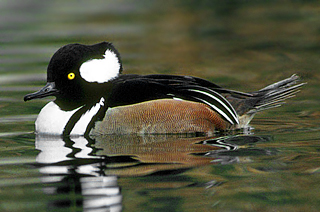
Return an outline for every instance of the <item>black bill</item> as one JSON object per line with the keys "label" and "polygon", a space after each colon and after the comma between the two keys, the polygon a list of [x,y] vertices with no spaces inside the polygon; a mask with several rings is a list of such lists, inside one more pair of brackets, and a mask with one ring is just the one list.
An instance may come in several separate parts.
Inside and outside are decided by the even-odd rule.
{"label": "black bill", "polygon": [[58,90],[56,89],[55,84],[54,82],[48,82],[42,89],[34,93],[28,94],[25,96],[24,97],[24,101],[28,101],[34,99],[41,98],[49,96],[53,96],[57,94],[58,94]]}

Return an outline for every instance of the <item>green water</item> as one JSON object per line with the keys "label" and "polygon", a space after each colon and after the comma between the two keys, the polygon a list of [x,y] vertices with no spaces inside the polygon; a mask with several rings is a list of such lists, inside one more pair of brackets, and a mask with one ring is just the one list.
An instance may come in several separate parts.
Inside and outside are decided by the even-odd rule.
{"label": "green water", "polygon": [[[320,55],[320,7],[317,1],[205,1],[135,1],[131,0],[115,1],[58,1],[15,0],[0,2],[0,211],[157,211],[320,211],[320,146],[319,103],[320,83],[319,61]],[[204,78],[231,89],[245,91],[253,91],[297,73],[308,83],[296,97],[287,101],[286,105],[258,114],[251,124],[253,129],[250,135],[228,135],[219,141],[215,138],[176,136],[109,136],[91,139],[75,138],[68,139],[37,137],[33,134],[35,119],[40,110],[51,98],[23,103],[23,96],[42,87],[46,79],[46,67],[51,56],[60,47],[69,43],[97,43],[105,40],[113,42],[122,55],[125,73],[152,74],[156,73],[190,75]]]}

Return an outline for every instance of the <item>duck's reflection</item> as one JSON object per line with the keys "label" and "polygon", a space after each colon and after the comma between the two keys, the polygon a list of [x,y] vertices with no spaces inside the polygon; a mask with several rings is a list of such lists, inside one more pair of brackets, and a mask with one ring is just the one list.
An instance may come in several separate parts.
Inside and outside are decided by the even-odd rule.
{"label": "duck's reflection", "polygon": [[110,157],[128,156],[137,161],[130,161],[132,162],[107,164],[107,168],[104,174],[122,176],[143,176],[160,172],[168,172],[166,173],[183,171],[193,167],[212,163],[213,158],[209,157],[200,157],[194,154],[197,153],[206,153],[212,151],[224,149],[224,147],[219,147],[212,145],[208,145],[198,144],[209,138],[199,137],[188,137],[181,135],[152,135],[146,136],[127,135],[123,136],[105,136],[95,137],[95,143],[94,145],[98,150],[95,155],[107,155]]}
{"label": "duck's reflection", "polygon": [[87,211],[93,210],[106,211],[121,211],[122,196],[117,181],[118,177],[144,176],[154,174],[171,174],[180,173],[192,168],[210,164],[227,164],[241,162],[245,155],[241,153],[241,147],[266,139],[265,137],[249,136],[232,136],[215,138],[201,137],[189,137],[185,135],[162,135],[146,136],[130,135],[114,136],[116,135],[93,137],[94,138],[76,137],[67,138],[36,135],[36,148],[40,151],[37,157],[37,162],[40,166],[39,170],[43,175],[44,193],[59,196],[48,205],[53,208],[70,207],[80,208]]}
{"label": "duck's reflection", "polygon": [[46,194],[55,196],[54,200],[50,202],[48,207],[53,210],[61,208],[73,208],[77,210],[90,211],[121,211],[122,207],[121,205],[122,197],[117,181],[117,176],[106,176],[101,172],[104,159],[102,156],[96,156],[92,155],[93,148],[89,146],[89,141],[83,137],[63,139],[60,137],[49,137],[36,135],[36,147],[40,152],[36,159],[40,166],[39,170],[43,174],[42,181],[45,184],[43,189]]}

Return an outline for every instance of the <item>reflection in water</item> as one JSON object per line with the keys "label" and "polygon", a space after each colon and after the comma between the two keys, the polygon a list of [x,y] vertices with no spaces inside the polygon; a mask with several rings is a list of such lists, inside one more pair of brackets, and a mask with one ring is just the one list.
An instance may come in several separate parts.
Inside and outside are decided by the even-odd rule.
{"label": "reflection in water", "polygon": [[276,154],[276,150],[268,149],[256,148],[252,147],[255,143],[260,142],[266,142],[271,140],[271,136],[251,136],[244,135],[240,136],[232,136],[220,137],[212,139],[204,140],[202,143],[204,144],[224,147],[224,149],[213,151],[208,152],[204,154],[197,154],[202,155],[206,157],[217,158],[211,162],[219,162],[222,164],[228,164],[241,162],[248,159],[249,155],[250,156],[272,155]]}
{"label": "reflection in water", "polygon": [[[91,138],[79,137],[64,138],[60,137],[52,137],[36,135],[36,147],[40,152],[36,159],[39,166],[39,169],[43,176],[41,180],[44,185],[43,190],[45,194],[59,196],[49,203],[48,207],[52,209],[63,208],[81,208],[87,211],[99,209],[99,211],[122,211],[122,195],[117,181],[119,177],[128,177],[137,176],[177,174],[193,168],[210,164],[224,164],[237,163],[241,162],[240,156],[258,154],[271,154],[266,150],[260,150],[256,148],[250,148],[251,145],[259,141],[267,141],[270,137],[248,136],[250,135],[218,137],[189,137],[185,135],[159,135],[139,136],[135,135],[107,136],[103,136]],[[209,188],[217,182],[213,179],[200,187]]]}
{"label": "reflection in water", "polygon": [[[39,170],[44,175],[41,179],[45,185],[43,190],[45,194],[52,195],[58,195],[62,198],[53,198],[54,200],[49,203],[49,209],[62,208],[83,208],[84,211],[95,211],[99,208],[99,211],[121,211],[122,207],[121,205],[122,197],[117,181],[117,176],[105,176],[100,172],[103,159],[101,156],[91,156],[93,149],[88,146],[88,141],[83,137],[79,137],[71,139],[63,140],[59,137],[50,137],[36,136],[36,148],[41,151],[38,155],[36,161],[41,164]],[[64,195],[67,195],[67,199]]]}

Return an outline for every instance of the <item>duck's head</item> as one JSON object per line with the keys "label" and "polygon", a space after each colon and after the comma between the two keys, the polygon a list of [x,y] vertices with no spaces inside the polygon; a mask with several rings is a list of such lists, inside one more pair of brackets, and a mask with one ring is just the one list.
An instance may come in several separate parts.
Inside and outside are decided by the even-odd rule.
{"label": "duck's head", "polygon": [[56,96],[57,100],[69,102],[79,103],[81,104],[90,101],[94,98],[98,98],[102,91],[102,87],[108,86],[108,82],[118,76],[122,71],[122,65],[119,53],[111,43],[105,42],[94,44],[95,45],[70,44],[62,47],[52,56],[47,69],[47,84],[39,91],[25,96],[24,99],[26,101],[38,98],[41,98],[49,96]]}

